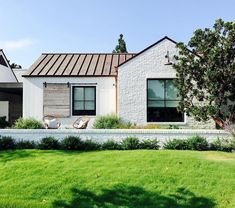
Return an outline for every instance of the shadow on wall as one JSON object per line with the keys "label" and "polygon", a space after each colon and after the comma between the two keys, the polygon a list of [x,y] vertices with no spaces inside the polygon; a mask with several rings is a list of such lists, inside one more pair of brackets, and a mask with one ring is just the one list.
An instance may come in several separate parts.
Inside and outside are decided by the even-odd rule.
{"label": "shadow on wall", "polygon": [[112,208],[120,207],[131,208],[193,208],[211,208],[216,205],[213,200],[203,197],[199,197],[185,188],[181,188],[177,190],[175,194],[169,195],[164,196],[157,193],[147,191],[140,187],[132,186],[128,186],[122,184],[115,186],[111,189],[103,189],[101,194],[96,194],[89,191],[83,189],[73,188],[72,191],[73,196],[71,201],[60,200],[56,200],[53,204],[53,208],[95,208]]}

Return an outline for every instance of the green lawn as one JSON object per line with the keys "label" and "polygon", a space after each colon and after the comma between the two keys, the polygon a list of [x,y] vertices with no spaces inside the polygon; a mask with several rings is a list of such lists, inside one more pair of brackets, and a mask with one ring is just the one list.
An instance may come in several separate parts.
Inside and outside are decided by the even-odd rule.
{"label": "green lawn", "polygon": [[169,207],[190,208],[235,207],[235,154],[230,153],[212,152],[180,151],[168,151],[164,150],[156,151],[147,150],[125,151],[72,152],[58,151],[18,150],[19,151],[0,152],[0,207],[14,207],[18,208],[37,207],[49,207],[58,208],[63,207],[70,208],[74,207],[101,208],[117,207],[140,208],[147,207],[158,208]]}

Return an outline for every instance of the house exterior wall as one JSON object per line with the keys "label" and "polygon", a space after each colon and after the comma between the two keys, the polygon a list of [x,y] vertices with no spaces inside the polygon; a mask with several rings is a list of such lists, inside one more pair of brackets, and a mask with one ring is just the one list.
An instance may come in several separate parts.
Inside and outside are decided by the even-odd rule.
{"label": "house exterior wall", "polygon": [[11,92],[1,92],[1,89],[0,92],[0,101],[7,101],[9,106],[8,107],[8,121],[11,123],[15,121],[17,119],[22,116],[22,90],[17,89],[19,90]]}
{"label": "house exterior wall", "polygon": [[0,65],[0,83],[5,83],[10,82],[8,83],[16,82],[17,82],[17,81],[13,73],[10,68],[6,67],[7,66]]}
{"label": "house exterior wall", "polygon": [[8,63],[8,61],[5,56],[3,52],[0,49],[0,56],[2,56],[2,57],[8,66],[5,66],[0,64],[0,83],[8,83],[17,82],[17,80],[13,72]]}
{"label": "house exterior wall", "polygon": [[21,76],[25,73],[26,73],[27,70],[25,69],[13,69],[13,71],[18,81],[18,82],[22,83],[24,78]]}
{"label": "house exterior wall", "polygon": [[[81,86],[89,86],[89,84],[96,87],[96,115],[103,115],[116,112],[116,94],[115,77],[84,77],[80,78],[64,77],[57,77],[59,78],[54,77],[50,78],[48,77],[43,78],[24,78],[23,83],[23,87],[24,91],[23,96],[23,117],[25,118],[32,117],[37,119],[41,121],[43,118],[43,82],[52,83],[65,83],[70,82],[70,87],[78,85]],[[77,116],[72,116],[72,99],[70,103],[71,109],[70,116],[67,118],[60,118],[61,123],[64,127],[72,125],[74,121],[79,117]],[[91,122],[89,122],[89,126],[91,126],[94,120],[95,116],[91,116]]]}
{"label": "house exterior wall", "polygon": [[[126,120],[137,124],[144,125],[148,124],[147,121],[147,79],[154,78],[154,79],[163,78],[176,78],[176,72],[171,65],[164,65],[168,61],[165,57],[168,51],[171,59],[177,54],[177,50],[174,43],[167,39],[165,39],[147,50],[118,68],[118,112],[120,117]],[[213,121],[205,122],[197,122],[192,118],[185,116],[184,122],[176,124],[180,124],[182,127],[199,128],[214,128],[215,126]]]}

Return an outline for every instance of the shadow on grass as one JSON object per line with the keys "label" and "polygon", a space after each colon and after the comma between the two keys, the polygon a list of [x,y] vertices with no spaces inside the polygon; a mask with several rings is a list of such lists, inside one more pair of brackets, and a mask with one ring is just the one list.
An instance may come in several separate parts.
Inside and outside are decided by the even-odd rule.
{"label": "shadow on grass", "polygon": [[203,197],[199,197],[190,191],[186,189],[182,188],[178,189],[175,194],[166,196],[144,190],[143,188],[134,186],[128,186],[120,184],[120,185],[115,186],[111,189],[103,189],[100,194],[96,194],[90,191],[84,190],[80,190],[76,188],[72,189],[72,201],[56,200],[53,204],[53,208],[94,208],[92,207],[101,208],[121,207],[130,208],[190,208],[214,208],[215,204],[213,200]]}
{"label": "shadow on grass", "polygon": [[[58,156],[62,155],[67,156],[72,156],[89,152],[90,151],[75,151],[57,150],[48,150],[30,149],[26,149],[28,150],[22,149],[24,150],[10,150],[0,151],[0,162],[7,162],[9,161],[32,157],[45,156],[45,155]],[[96,151],[91,151],[94,152]]]}
{"label": "shadow on grass", "polygon": [[0,162],[7,162],[13,160],[20,159],[28,157],[32,157],[33,156],[33,152],[25,150],[9,150],[7,151],[0,151]]}

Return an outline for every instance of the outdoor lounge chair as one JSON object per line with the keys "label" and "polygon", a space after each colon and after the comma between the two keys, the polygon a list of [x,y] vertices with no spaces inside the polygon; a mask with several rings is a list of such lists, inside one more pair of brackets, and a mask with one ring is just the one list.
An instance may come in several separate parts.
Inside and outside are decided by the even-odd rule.
{"label": "outdoor lounge chair", "polygon": [[46,129],[57,129],[59,128],[61,124],[59,120],[54,116],[50,115],[46,115],[48,116],[44,116],[43,121],[44,125]]}
{"label": "outdoor lounge chair", "polygon": [[90,120],[91,119],[85,116],[83,117],[81,117],[76,120],[73,124],[73,127],[77,129],[86,129],[88,124]]}

